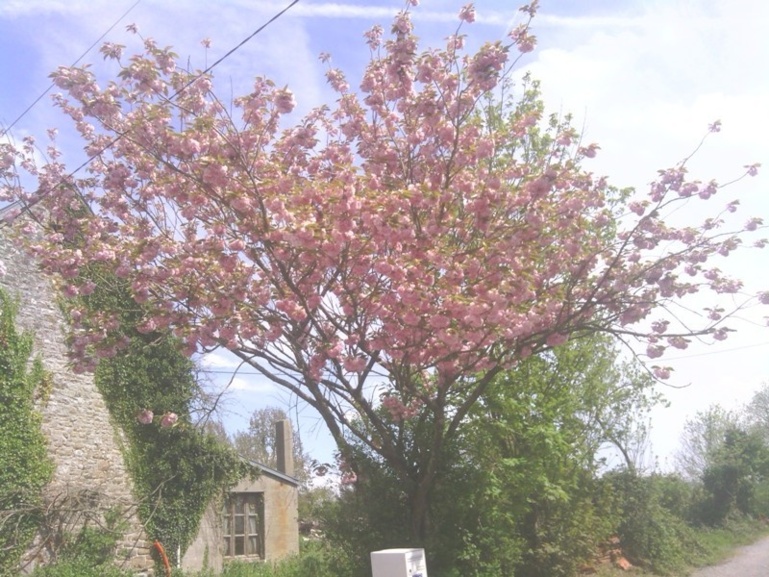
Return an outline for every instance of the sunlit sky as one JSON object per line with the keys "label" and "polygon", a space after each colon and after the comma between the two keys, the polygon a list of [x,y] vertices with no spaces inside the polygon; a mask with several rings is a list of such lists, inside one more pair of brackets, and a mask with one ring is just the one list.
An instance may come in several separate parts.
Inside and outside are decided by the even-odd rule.
{"label": "sunlit sky", "polygon": [[[694,150],[711,122],[720,118],[724,129],[710,137],[688,166],[695,177],[728,181],[742,173],[744,165],[760,162],[769,170],[769,76],[769,3],[758,0],[544,0],[532,27],[539,40],[536,51],[521,61],[517,75],[529,70],[540,81],[549,112],[573,113],[586,141],[600,143],[600,153],[588,167],[620,186],[634,186],[642,192],[660,169],[673,165]],[[185,63],[202,68],[218,59],[289,3],[254,0],[87,0],[3,0],[0,4],[0,123],[7,127],[50,86],[48,74],[58,66],[71,64],[114,25],[103,40],[127,45],[129,53],[138,49],[136,37],[126,32],[126,25],[135,23],[141,35],[173,47]],[[333,98],[317,55],[324,51],[355,80],[369,57],[361,34],[376,22],[385,26],[403,3],[395,0],[336,2],[303,0],[214,69],[219,96],[225,100],[247,91],[254,76],[267,76],[296,92],[299,115]],[[664,360],[675,370],[664,392],[672,405],[653,414],[652,444],[662,466],[669,466],[685,419],[713,403],[735,409],[769,378],[769,330],[765,325],[766,308],[753,307],[730,325],[738,332],[717,345],[695,345]],[[298,413],[304,447],[318,460],[329,460],[334,449],[318,420],[271,384],[243,372],[230,385],[223,419],[230,432],[245,428],[250,412],[265,405],[283,405]],[[456,29],[460,3],[453,0],[423,0],[413,13],[422,47],[437,46]],[[45,97],[17,122],[10,133],[16,140],[31,133],[42,140],[48,127],[61,128],[65,158],[74,163],[84,158],[66,123]],[[481,0],[476,3],[478,22],[464,29],[471,45],[503,38],[510,25],[521,20],[513,0]],[[726,188],[711,201],[723,204],[737,197],[741,200],[740,219],[758,216],[769,220],[769,178],[764,173]],[[769,290],[769,251],[747,250],[718,264],[745,282],[747,291]],[[208,360],[212,378],[223,386],[235,366],[221,355]],[[100,72],[104,66],[96,48],[82,58]],[[208,50],[200,44],[205,37],[212,41]]]}

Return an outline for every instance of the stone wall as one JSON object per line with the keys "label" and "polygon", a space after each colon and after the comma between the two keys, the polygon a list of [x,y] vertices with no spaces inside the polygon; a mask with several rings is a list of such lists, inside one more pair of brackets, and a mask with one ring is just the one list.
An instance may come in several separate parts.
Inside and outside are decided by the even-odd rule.
{"label": "stone wall", "polygon": [[50,455],[56,466],[53,480],[45,491],[48,502],[62,501],[65,496],[80,498],[86,495],[105,510],[117,506],[125,511],[129,529],[120,545],[119,563],[140,572],[149,572],[152,564],[143,532],[135,512],[135,500],[120,448],[120,439],[110,421],[106,406],[90,375],[78,375],[69,370],[63,333],[63,318],[58,308],[55,295],[48,278],[42,274],[24,253],[7,238],[6,230],[0,224],[0,270],[0,286],[19,300],[17,327],[34,333],[36,352],[53,376],[53,387],[47,400],[39,406],[42,416],[42,429],[48,440]]}

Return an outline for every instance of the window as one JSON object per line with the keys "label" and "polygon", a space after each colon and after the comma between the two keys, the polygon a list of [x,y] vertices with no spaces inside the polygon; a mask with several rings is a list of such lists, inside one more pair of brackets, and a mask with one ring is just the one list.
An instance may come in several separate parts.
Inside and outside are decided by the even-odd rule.
{"label": "window", "polygon": [[223,511],[224,557],[237,557],[242,556],[264,558],[264,498],[263,493],[232,493],[225,501]]}

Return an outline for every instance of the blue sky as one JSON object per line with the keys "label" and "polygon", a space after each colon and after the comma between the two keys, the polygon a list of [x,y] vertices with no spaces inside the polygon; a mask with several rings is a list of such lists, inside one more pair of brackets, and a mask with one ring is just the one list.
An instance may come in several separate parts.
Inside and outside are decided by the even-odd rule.
{"label": "blue sky", "polygon": [[[533,27],[540,43],[536,51],[521,62],[519,74],[527,70],[540,80],[549,111],[573,112],[588,142],[599,142],[602,151],[589,167],[595,172],[608,175],[613,183],[643,189],[660,168],[668,167],[691,153],[710,122],[721,118],[724,130],[710,139],[689,166],[696,177],[726,180],[739,174],[743,165],[761,161],[769,171],[769,45],[764,38],[769,26],[769,4],[760,0],[543,0]],[[0,122],[7,126],[50,85],[47,75],[59,65],[72,63],[126,11],[131,11],[105,38],[137,50],[137,38],[125,32],[126,24],[135,23],[143,36],[152,36],[160,45],[169,45],[195,68],[214,62],[289,2],[253,0],[139,0],[47,0],[4,0],[0,5]],[[223,99],[247,91],[252,77],[262,74],[291,87],[297,96],[299,114],[334,98],[326,85],[318,53],[332,53],[332,63],[356,78],[369,55],[361,34],[375,22],[387,28],[391,17],[404,3],[396,0],[331,2],[301,0],[289,12],[215,69],[219,94]],[[754,307],[733,325],[739,332],[717,346],[697,345],[666,360],[675,370],[670,384],[684,389],[664,388],[672,407],[654,412],[654,449],[664,460],[674,449],[685,418],[715,401],[729,408],[746,401],[763,382],[769,382],[769,330],[764,326],[767,311]],[[248,414],[258,406],[292,403],[279,390],[252,376],[241,373],[230,388],[226,422],[232,431],[246,426]],[[460,3],[453,0],[423,0],[413,13],[424,47],[437,45],[455,30]],[[481,0],[476,3],[478,22],[465,28],[471,45],[503,37],[508,26],[519,18],[511,0]],[[81,157],[61,118],[45,98],[12,129],[14,139],[31,133],[43,139],[47,127],[60,127],[67,158],[73,162]],[[717,202],[741,198],[740,220],[757,215],[769,220],[769,178],[763,174],[724,190]],[[769,252],[750,251],[724,262],[722,268],[743,279],[750,290],[769,290]],[[329,459],[332,450],[320,424],[300,406],[303,441],[318,459]],[[226,358],[211,360],[211,369],[227,372],[234,368]],[[84,58],[100,72],[104,67],[96,48]],[[204,50],[199,41],[210,37],[212,46]],[[696,212],[675,218],[696,218]]]}

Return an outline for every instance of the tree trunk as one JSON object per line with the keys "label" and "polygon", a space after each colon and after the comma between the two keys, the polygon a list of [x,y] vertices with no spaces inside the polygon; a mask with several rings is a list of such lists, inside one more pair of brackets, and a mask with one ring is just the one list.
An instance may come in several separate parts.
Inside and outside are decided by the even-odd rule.
{"label": "tree trunk", "polygon": [[431,482],[426,479],[422,479],[416,485],[413,493],[411,497],[411,537],[414,547],[423,546],[429,533],[429,502]]}

